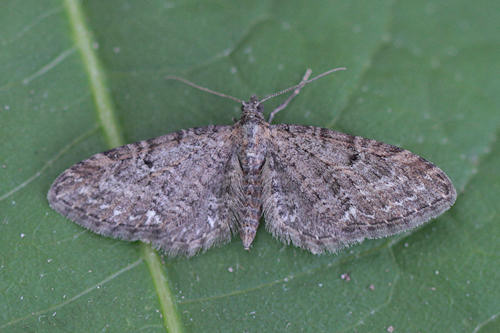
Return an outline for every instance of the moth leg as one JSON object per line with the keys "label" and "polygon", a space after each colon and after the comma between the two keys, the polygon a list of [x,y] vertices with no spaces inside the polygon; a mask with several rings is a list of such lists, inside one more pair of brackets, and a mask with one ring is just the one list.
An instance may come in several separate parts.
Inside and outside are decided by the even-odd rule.
{"label": "moth leg", "polygon": [[309,78],[312,73],[312,69],[307,69],[301,81],[298,85],[298,86],[293,92],[284,102],[271,112],[268,121],[270,124],[276,114],[280,111],[287,107],[291,100],[299,94],[301,89],[305,86]]}

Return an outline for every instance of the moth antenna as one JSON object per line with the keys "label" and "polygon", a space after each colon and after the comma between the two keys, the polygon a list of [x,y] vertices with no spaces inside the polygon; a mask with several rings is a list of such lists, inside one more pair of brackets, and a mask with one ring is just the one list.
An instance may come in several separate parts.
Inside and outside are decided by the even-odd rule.
{"label": "moth antenna", "polygon": [[235,97],[218,92],[202,86],[196,84],[190,81],[180,77],[174,76],[168,76],[164,78],[167,80],[176,80],[181,82],[192,87],[209,93],[217,96],[233,100],[241,104],[243,103],[243,101]]}
{"label": "moth antenna", "polygon": [[[260,100],[260,104],[272,98],[283,94],[293,90],[301,88],[307,84],[330,74],[337,71],[345,70],[348,68],[344,67],[339,67],[327,71],[316,76],[311,79],[306,80],[301,82],[298,84],[293,86],[277,92],[269,95],[265,97]],[[310,71],[310,69],[307,70]]]}
{"label": "moth antenna", "polygon": [[268,123],[271,123],[276,114],[287,107],[290,102],[299,94],[301,89],[304,87],[305,83],[309,78],[312,73],[312,69],[307,69],[301,81],[302,82],[299,82],[298,86],[288,98],[281,104],[271,112],[269,118]]}

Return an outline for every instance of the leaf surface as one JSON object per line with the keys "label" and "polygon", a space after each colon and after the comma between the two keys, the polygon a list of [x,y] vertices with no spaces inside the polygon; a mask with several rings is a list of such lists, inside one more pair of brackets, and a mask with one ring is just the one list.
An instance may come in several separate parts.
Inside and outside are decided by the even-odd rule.
{"label": "leaf surface", "polygon": [[[9,332],[110,331],[165,332],[164,317],[172,318],[189,332],[238,331],[285,331],[376,332],[393,330],[397,332],[492,332],[500,330],[500,259],[498,199],[500,195],[500,145],[497,138],[500,123],[498,1],[410,2],[201,1],[137,2],[87,0],[80,4],[85,27],[93,33],[91,51],[98,61],[103,87],[96,84],[82,51],[66,1],[5,1],[0,16],[2,24],[0,65],[0,330]],[[164,258],[161,268],[153,268],[143,245],[104,238],[84,230],[50,209],[45,196],[54,177],[73,164],[110,147],[110,137],[127,143],[142,140],[184,128],[229,123],[240,115],[239,105],[163,78],[175,74],[212,89],[246,99],[252,94],[265,95],[298,83],[307,67],[318,73],[340,65],[349,68],[307,86],[293,103],[276,117],[274,121],[322,126],[399,145],[432,161],[451,177],[459,194],[453,209],[418,230],[391,238],[367,241],[335,255],[316,256],[276,241],[261,226],[251,252],[244,251],[239,239],[188,260]],[[112,123],[119,133],[110,135],[96,93],[109,97]],[[177,311],[164,307],[170,289]],[[265,103],[268,112],[283,100],[278,98]]]}

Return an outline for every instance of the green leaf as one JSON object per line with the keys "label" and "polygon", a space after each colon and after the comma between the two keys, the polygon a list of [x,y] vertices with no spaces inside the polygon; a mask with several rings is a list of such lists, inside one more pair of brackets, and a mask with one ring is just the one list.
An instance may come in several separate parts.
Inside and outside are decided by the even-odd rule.
{"label": "green leaf", "polygon": [[[273,331],[384,332],[392,329],[396,332],[500,332],[500,254],[498,200],[500,193],[500,145],[497,139],[500,124],[499,1],[405,2],[388,1],[168,1],[3,1],[0,19],[2,23],[0,67],[0,331],[13,332],[36,331],[136,331],[149,332],[176,331]],[[261,226],[251,252],[244,251],[239,239],[190,259],[160,257],[144,245],[103,238],[85,230],[50,209],[45,196],[54,177],[74,163],[117,144],[150,138],[183,128],[213,124],[231,124],[239,115],[239,105],[163,78],[175,74],[212,89],[241,98],[271,93],[299,82],[307,67],[318,73],[340,65],[349,68],[309,85],[274,121],[322,126],[399,145],[433,161],[451,177],[459,193],[453,209],[418,230],[391,238],[366,241],[334,255],[315,256],[275,240]],[[283,100],[278,98],[265,104],[267,112]]]}

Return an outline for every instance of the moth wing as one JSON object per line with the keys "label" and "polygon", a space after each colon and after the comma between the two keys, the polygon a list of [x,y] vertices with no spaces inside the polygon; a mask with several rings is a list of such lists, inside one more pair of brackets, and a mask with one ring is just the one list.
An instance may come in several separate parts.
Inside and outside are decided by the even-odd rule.
{"label": "moth wing", "polygon": [[237,179],[240,175],[235,173],[231,162],[234,150],[231,126],[211,126],[203,128],[190,129],[127,145],[94,155],[64,171],[54,182],[48,193],[48,201],[53,209],[86,228],[103,235],[132,241],[139,240],[150,243],[171,255],[181,254],[190,256],[215,244],[229,241],[235,226],[230,211],[230,178]]}
{"label": "moth wing", "polygon": [[387,236],[416,227],[447,210],[455,201],[456,193],[452,183],[443,171],[424,159],[406,150],[377,141],[349,135],[322,128],[294,125],[271,125],[271,143],[263,170],[263,208],[267,229],[277,238],[315,253],[332,252],[352,243],[359,242],[366,238],[377,238]]}

